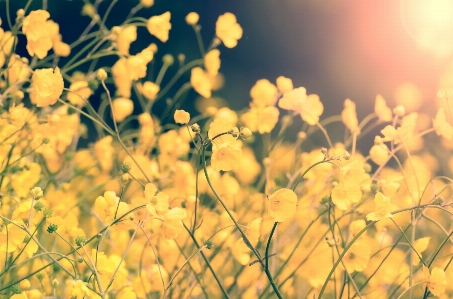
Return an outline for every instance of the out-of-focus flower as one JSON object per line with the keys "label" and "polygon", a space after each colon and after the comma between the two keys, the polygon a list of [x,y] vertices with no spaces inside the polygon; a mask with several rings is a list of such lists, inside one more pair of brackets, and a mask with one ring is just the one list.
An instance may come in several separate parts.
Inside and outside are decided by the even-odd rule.
{"label": "out-of-focus flower", "polygon": [[214,50],[211,50],[205,55],[204,60],[204,64],[207,71],[209,75],[216,76],[220,67],[221,62],[219,57],[221,52],[217,49],[212,49]]}
{"label": "out-of-focus flower", "polygon": [[283,76],[279,76],[276,80],[276,83],[279,91],[283,94],[290,91],[294,88],[293,85],[292,80]]}
{"label": "out-of-focus flower", "polygon": [[206,98],[210,98],[211,96],[211,91],[212,87],[210,82],[209,77],[200,67],[193,67],[191,71],[190,83],[195,90],[197,92],[201,95]]}
{"label": "out-of-focus flower", "polygon": [[148,8],[154,5],[154,0],[140,0],[141,5],[142,5],[147,8]]}
{"label": "out-of-focus flower", "polygon": [[137,86],[140,92],[150,101],[151,101],[155,100],[157,95],[160,90],[160,86],[150,81],[146,81],[141,85],[142,84],[137,84]]}
{"label": "out-of-focus flower", "polygon": [[31,11],[29,15],[23,19],[22,30],[26,36],[27,40],[27,51],[31,56],[35,55],[39,58],[42,59],[47,56],[47,52],[51,49],[53,45],[52,38],[49,26],[47,26],[46,22],[50,15],[47,11],[43,10],[38,10],[34,11]]}
{"label": "out-of-focus flower", "polygon": [[155,16],[154,16],[149,19],[147,23],[147,28],[149,32],[163,42],[167,41],[169,37],[169,31],[172,27],[170,21],[171,15],[169,11],[168,11],[161,15]]}
{"label": "out-of-focus flower", "polygon": [[345,125],[350,131],[354,131],[358,126],[358,121],[356,111],[356,106],[354,102],[349,99],[346,99],[344,103],[344,108],[341,114],[342,120]]}
{"label": "out-of-focus flower", "polygon": [[90,88],[88,82],[84,80],[80,80],[82,81],[77,81],[71,84],[69,88],[70,92],[67,93],[67,98],[70,103],[74,105],[81,106],[85,106],[86,103],[88,99],[92,94],[93,92]]}
{"label": "out-of-focus flower", "polygon": [[433,126],[435,130],[437,135],[442,136],[449,140],[451,140],[453,136],[453,126],[449,123],[447,122],[445,113],[444,108],[440,107],[438,111],[434,120],[433,121]]}
{"label": "out-of-focus flower", "polygon": [[282,222],[292,217],[296,213],[297,199],[297,195],[290,189],[282,188],[271,195],[268,199],[269,215],[274,218],[274,222]]}
{"label": "out-of-focus flower", "polygon": [[377,192],[374,199],[375,205],[375,212],[373,212],[369,213],[366,217],[368,221],[379,221],[385,218],[388,218],[393,216],[390,212],[390,199],[382,194],[381,192]]}
{"label": "out-of-focus flower", "polygon": [[0,29],[0,67],[2,67],[3,66],[5,62],[6,56],[11,54],[11,51],[14,44],[15,38],[12,34],[12,32],[11,31],[7,31],[5,32],[1,27]]}
{"label": "out-of-focus flower", "polygon": [[186,213],[184,209],[177,207],[170,210],[165,214],[163,218],[163,222],[161,227],[164,234],[165,238],[169,239],[173,239],[175,238],[184,231],[184,227],[182,223],[182,219],[186,218]]}
{"label": "out-of-focus flower", "polygon": [[266,107],[253,107],[248,111],[241,116],[241,119],[248,128],[253,132],[257,131],[261,134],[271,132],[277,123],[279,118],[279,111],[276,107],[272,106],[268,106]]}
{"label": "out-of-focus flower", "polygon": [[386,101],[379,93],[376,97],[374,109],[375,114],[377,115],[380,121],[387,122],[392,120],[392,110],[386,105]]}
{"label": "out-of-focus flower", "polygon": [[176,123],[183,124],[187,124],[190,120],[190,114],[187,112],[183,110],[176,110],[174,114],[174,119]]}
{"label": "out-of-focus flower", "polygon": [[218,17],[216,24],[216,35],[224,44],[228,48],[232,48],[236,46],[238,40],[242,37],[243,31],[241,27],[237,22],[236,16],[233,14],[228,12]]}
{"label": "out-of-focus flower", "polygon": [[30,94],[31,102],[37,105],[37,107],[42,107],[55,104],[63,92],[64,84],[63,78],[58,67],[54,70],[51,68],[35,70],[31,80],[31,84],[32,90]]}
{"label": "out-of-focus flower", "polygon": [[186,23],[189,25],[195,25],[197,24],[199,20],[199,16],[198,13],[194,12],[190,12],[185,18]]}
{"label": "out-of-focus flower", "polygon": [[276,98],[278,91],[277,87],[268,80],[266,79],[259,79],[255,84],[250,91],[250,95],[252,99],[253,105],[256,107],[262,107],[271,106],[275,104]]}
{"label": "out-of-focus flower", "polygon": [[307,96],[305,87],[300,87],[289,91],[285,93],[278,103],[279,107],[286,110],[291,110],[295,111],[299,113],[302,119],[310,125],[315,125],[319,120],[319,118],[322,114],[324,109],[323,105],[320,100],[319,96],[315,94],[311,94]]}
{"label": "out-of-focus flower", "polygon": [[438,296],[439,296],[445,292],[445,288],[447,285],[447,283],[444,270],[440,268],[434,267],[431,271],[431,273],[429,273],[429,269],[425,266],[423,264],[423,282],[426,283],[426,286],[433,295]]}
{"label": "out-of-focus flower", "polygon": [[366,269],[371,256],[371,248],[366,242],[356,241],[349,249],[343,259],[345,265],[348,272],[351,273],[355,271],[360,272]]}
{"label": "out-of-focus flower", "polygon": [[136,40],[137,38],[137,27],[134,25],[130,25],[123,28],[120,28],[119,33],[118,31],[116,41],[118,49],[118,52],[123,55],[129,55],[130,44]]}
{"label": "out-of-focus flower", "polygon": [[131,99],[125,98],[118,98],[114,100],[113,100],[112,104],[113,112],[114,117],[117,122],[121,122],[128,116],[132,114],[134,107],[133,101]]}
{"label": "out-of-focus flower", "polygon": [[[414,245],[413,243],[414,248],[419,255],[421,256],[421,252],[422,254],[428,247],[431,237],[423,237],[425,238],[420,238],[414,241]],[[418,265],[420,262],[420,260],[417,254],[414,253],[412,256],[412,262],[414,266]]]}

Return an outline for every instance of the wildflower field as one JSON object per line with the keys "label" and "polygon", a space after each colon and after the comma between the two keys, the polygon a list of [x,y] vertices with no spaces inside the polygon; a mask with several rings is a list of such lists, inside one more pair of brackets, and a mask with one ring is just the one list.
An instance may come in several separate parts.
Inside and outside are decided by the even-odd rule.
{"label": "wildflower field", "polygon": [[[187,37],[199,50],[195,60],[183,53],[160,50],[178,28],[173,25],[172,10],[154,11],[154,0],[136,0],[131,11],[114,26],[107,25],[110,11],[123,0],[81,0],[81,10],[67,13],[82,14],[87,24],[74,24],[79,37],[71,41],[65,37],[47,9],[47,1],[29,0],[17,12],[11,9],[12,0],[5,0],[6,10],[0,12],[0,298],[24,299],[89,298],[115,299],[190,298],[453,298],[453,262],[452,137],[453,81],[432,95],[438,100],[433,114],[392,102],[377,93],[367,117],[358,117],[359,100],[343,99],[343,108],[334,115],[325,115],[324,99],[283,74],[260,79],[250,87],[247,108],[230,110],[230,100],[217,96],[229,74],[222,72],[222,55],[237,46],[244,34],[240,19],[230,11],[216,16],[209,30],[198,25],[203,15],[189,11],[181,24],[194,30]],[[131,45],[144,37],[152,42],[137,51]]]}

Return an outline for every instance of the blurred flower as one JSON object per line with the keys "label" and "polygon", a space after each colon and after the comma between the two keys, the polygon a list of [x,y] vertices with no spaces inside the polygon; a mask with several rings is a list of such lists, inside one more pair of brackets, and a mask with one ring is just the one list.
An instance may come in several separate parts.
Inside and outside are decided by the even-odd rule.
{"label": "blurred flower", "polygon": [[279,91],[283,94],[290,91],[294,88],[293,85],[292,80],[283,76],[279,76],[276,80],[276,83]]}
{"label": "blurred flower", "polygon": [[453,127],[447,122],[445,113],[444,108],[441,107],[437,112],[435,119],[433,121],[433,126],[435,130],[437,135],[442,136],[447,139],[451,140],[453,136]]}
{"label": "blurred flower", "polygon": [[423,264],[423,282],[426,283],[426,286],[433,295],[438,296],[439,296],[445,292],[445,288],[447,285],[447,283],[444,270],[440,268],[435,267],[431,270],[431,274],[429,273],[429,269],[425,266]]}
{"label": "blurred flower", "polygon": [[30,94],[31,102],[38,107],[42,107],[55,104],[63,92],[64,84],[63,78],[58,67],[54,70],[51,68],[35,70],[31,80],[31,86],[32,90]]}
{"label": "blurred flower", "polygon": [[187,124],[190,120],[190,114],[187,112],[183,110],[176,110],[174,114],[174,119],[176,123],[183,124]]}
{"label": "blurred flower", "polygon": [[197,92],[201,95],[206,98],[210,98],[211,96],[211,91],[212,87],[208,76],[200,67],[193,67],[191,71],[190,83],[195,90]]}
{"label": "blurred flower", "polygon": [[381,192],[377,192],[374,199],[375,207],[375,212],[373,212],[369,213],[366,217],[368,221],[379,221],[385,218],[388,218],[393,216],[390,212],[390,199],[382,194]]}
{"label": "blurred flower", "polygon": [[186,216],[186,213],[184,209],[177,207],[170,210],[165,214],[163,218],[163,222],[161,227],[165,238],[170,239],[175,239],[179,234],[183,233],[184,229],[184,227],[182,221]]}
{"label": "blurred flower", "polygon": [[237,22],[235,15],[231,13],[227,12],[219,17],[216,23],[216,35],[224,44],[228,48],[232,48],[237,45],[237,41],[242,37],[243,31],[241,27]]}
{"label": "blurred flower", "polygon": [[118,52],[123,55],[129,55],[129,51],[130,45],[133,42],[137,39],[137,27],[134,25],[128,25],[130,26],[121,27],[117,35],[116,41],[118,49]]}
{"label": "blurred flower", "polygon": [[146,81],[141,85],[142,84],[137,84],[138,89],[145,97],[147,99],[150,101],[151,101],[155,100],[157,95],[160,90],[160,86],[150,81]]}
{"label": "blurred flower", "polygon": [[386,105],[386,101],[379,93],[376,97],[374,109],[375,114],[378,116],[379,120],[383,122],[387,122],[392,120],[392,110]]}
{"label": "blurred flower", "polygon": [[170,21],[171,15],[169,11],[168,11],[161,15],[155,16],[154,16],[149,19],[147,23],[147,28],[149,32],[163,42],[167,41],[169,37],[169,31],[172,27]]}
{"label": "blurred flower", "polygon": [[91,90],[87,81],[86,80],[82,80],[80,81],[75,81],[75,82],[71,84],[69,88],[70,92],[67,93],[67,99],[71,104],[82,107],[86,105],[88,98],[92,95],[93,91]]}
{"label": "blurred flower", "polygon": [[359,241],[355,241],[355,242],[348,250],[346,254],[343,259],[346,269],[350,273],[355,271],[360,272],[366,269],[369,260],[371,256],[371,248],[367,243]]}
{"label": "blurred flower", "polygon": [[354,131],[358,126],[358,121],[356,111],[356,106],[354,102],[349,99],[346,99],[344,103],[344,108],[341,114],[342,120],[345,125],[350,131]]}
{"label": "blurred flower", "polygon": [[279,101],[278,106],[283,109],[287,110],[291,110],[295,111],[299,113],[303,121],[307,122],[310,125],[315,125],[319,120],[320,114],[321,116],[324,110],[323,105],[320,100],[319,96],[315,94],[311,94],[307,96],[305,87],[300,87],[289,91],[285,93]]}
{"label": "blurred flower", "polygon": [[261,134],[271,132],[277,123],[279,118],[279,110],[275,107],[269,106],[267,107],[251,107],[250,110],[245,113],[241,116],[241,119],[248,128],[253,132],[257,131]]}
{"label": "blurred flower", "polygon": [[112,105],[113,113],[114,117],[117,122],[121,122],[128,116],[132,114],[134,107],[133,101],[127,98],[118,98],[114,100],[113,99]]}
{"label": "blurred flower", "polygon": [[140,0],[140,5],[141,3],[144,7],[148,8],[154,5],[154,0]]}
{"label": "blurred flower", "polygon": [[271,106],[275,104],[276,98],[278,91],[277,87],[268,80],[266,79],[259,79],[255,84],[250,90],[250,94],[253,103],[255,107],[262,107]]}
{"label": "blurred flower", "polygon": [[35,55],[39,58],[42,59],[47,56],[47,52],[52,48],[53,44],[50,29],[46,22],[50,15],[47,11],[43,10],[38,10],[34,11],[31,11],[29,15],[23,19],[22,30],[26,36],[27,40],[27,51],[31,56]]}
{"label": "blurred flower", "polygon": [[269,215],[274,218],[274,222],[282,222],[292,217],[296,213],[297,201],[297,195],[290,189],[282,188],[271,195],[268,199]]}
{"label": "blurred flower", "polygon": [[423,237],[425,238],[420,238],[414,241],[414,242],[413,246],[416,251],[418,254],[412,254],[412,263],[415,267],[416,266],[420,263],[420,260],[418,256],[419,255],[421,256],[421,252],[422,254],[428,247],[431,237]]}
{"label": "blurred flower", "polygon": [[217,49],[212,49],[214,50],[210,50],[205,56],[204,59],[204,64],[208,74],[214,76],[218,74],[218,71],[220,67],[221,62],[219,57],[220,53],[221,52]]}

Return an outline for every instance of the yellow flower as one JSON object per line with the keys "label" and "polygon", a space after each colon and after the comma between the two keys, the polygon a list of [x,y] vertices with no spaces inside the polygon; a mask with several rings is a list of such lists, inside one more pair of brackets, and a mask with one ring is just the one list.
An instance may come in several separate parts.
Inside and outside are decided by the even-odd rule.
{"label": "yellow flower", "polygon": [[137,298],[135,292],[134,292],[132,287],[124,287],[126,288],[122,288],[121,290],[116,296],[117,299],[135,299]]}
{"label": "yellow flower", "polygon": [[69,88],[70,92],[67,93],[67,98],[70,103],[74,105],[81,106],[85,106],[86,102],[93,92],[90,88],[87,81],[85,80],[80,80],[82,81],[77,81],[71,84]]}
{"label": "yellow flower", "polygon": [[163,222],[161,227],[164,234],[165,238],[170,239],[174,239],[180,234],[184,232],[184,227],[182,221],[186,216],[186,213],[184,209],[177,207],[175,207],[166,213],[163,218]]}
{"label": "yellow flower", "polygon": [[121,54],[125,55],[129,55],[130,44],[136,40],[137,38],[137,27],[134,25],[130,25],[123,28],[120,28],[119,32],[117,33],[116,44],[117,42],[118,52]]}
{"label": "yellow flower", "polygon": [[293,86],[292,80],[283,76],[279,76],[276,80],[277,86],[279,91],[283,94],[292,90],[293,90],[294,87]]}
{"label": "yellow flower", "polygon": [[28,61],[26,58],[22,58],[18,55],[12,54],[9,61],[7,70],[6,71],[6,75],[10,84],[12,84],[27,80],[30,75],[31,71],[31,70],[28,65]]}
{"label": "yellow flower", "polygon": [[[386,144],[382,143],[378,144],[376,144],[371,148],[369,153],[370,155],[371,160],[378,165],[382,165],[383,164],[387,161],[390,154],[389,155],[389,150]],[[378,137],[380,136],[375,136]]]}
{"label": "yellow flower", "polygon": [[[429,244],[431,237],[425,237],[423,238],[422,238],[415,240],[413,245],[418,254],[421,256],[421,252],[422,254],[427,248]],[[413,253],[415,254],[412,254],[412,262],[414,266],[418,265],[420,262],[420,260],[417,254]]]}
{"label": "yellow flower", "polygon": [[133,101],[127,98],[118,98],[114,100],[113,100],[112,104],[113,112],[115,119],[117,122],[121,122],[128,116],[132,114],[134,107]]}
{"label": "yellow flower", "polygon": [[157,95],[160,90],[160,86],[150,81],[146,81],[142,84],[144,85],[138,84],[137,83],[138,90],[150,101],[151,101],[155,100]]}
{"label": "yellow flower", "polygon": [[307,95],[305,87],[300,87],[289,91],[285,93],[278,103],[279,107],[286,110],[291,110],[295,111],[299,113],[302,119],[310,125],[315,125],[319,120],[320,115],[322,115],[324,109],[323,105],[320,100],[318,95],[314,94]]}
{"label": "yellow flower", "polygon": [[22,25],[22,32],[26,35],[27,41],[27,45],[26,47],[28,52],[31,56],[35,55],[39,58],[42,59],[47,56],[47,52],[52,48],[53,44],[50,29],[46,21],[50,16],[49,12],[42,10],[38,10],[34,11],[31,11],[29,15],[24,18]]}
{"label": "yellow flower", "polygon": [[[247,265],[250,261],[250,255],[251,249],[245,243],[243,238],[239,238],[235,243],[232,249],[232,253],[234,257],[239,263],[243,265]],[[249,241],[251,246],[255,247],[258,242],[260,226],[263,218],[258,218],[251,221],[248,225],[245,233]]]}
{"label": "yellow flower", "polygon": [[250,91],[250,95],[252,99],[254,106],[259,107],[263,107],[270,106],[275,104],[276,98],[278,91],[277,87],[268,80],[266,79],[259,79],[255,84]]}
{"label": "yellow flower", "polygon": [[113,137],[110,135],[107,136],[97,141],[94,146],[94,150],[96,158],[97,158],[102,169],[106,172],[110,171],[113,165],[113,155],[115,150],[114,149],[112,145]]}
{"label": "yellow flower", "polygon": [[0,29],[0,67],[3,67],[4,64],[6,59],[6,56],[11,54],[11,51],[14,44],[15,38],[12,34],[12,32],[11,31],[7,31],[5,32],[1,27]]}
{"label": "yellow flower", "polygon": [[120,202],[119,196],[117,197],[115,192],[111,191],[106,191],[103,196],[98,196],[95,201],[93,208],[94,212],[96,212],[99,216],[100,220],[107,223],[113,220],[116,212],[116,216],[119,217],[123,215],[129,211],[128,205],[124,202]]}
{"label": "yellow flower", "polygon": [[58,67],[53,70],[52,68],[42,69],[35,70],[31,80],[31,86],[32,90],[30,94],[31,102],[38,107],[42,107],[55,104],[61,95],[63,91],[64,85],[63,77],[60,73],[60,69]]}
{"label": "yellow flower", "polygon": [[447,284],[446,278],[445,277],[445,273],[442,269],[435,267],[431,270],[431,274],[429,273],[429,269],[425,266],[423,264],[423,282],[424,282],[431,293],[436,296],[439,296],[445,292],[445,288]]}
{"label": "yellow flower", "polygon": [[228,171],[232,170],[238,164],[240,159],[242,155],[242,150],[230,144],[223,144],[216,147],[211,157],[211,165],[214,170],[219,171]]}
{"label": "yellow flower", "polygon": [[277,123],[279,118],[279,111],[276,107],[270,106],[265,107],[253,107],[248,111],[241,116],[241,119],[249,129],[253,132],[257,131],[261,134],[266,133],[270,133],[273,129]]}
{"label": "yellow flower", "polygon": [[211,92],[212,86],[208,75],[199,67],[196,67],[192,68],[191,73],[190,82],[195,91],[201,95],[206,98],[210,98],[211,96]]}
{"label": "yellow flower", "polygon": [[[237,139],[230,134],[223,134],[223,133],[229,132],[230,130],[234,129],[232,125],[228,122],[223,119],[219,118],[213,121],[210,125],[210,127],[208,131],[208,137],[211,139],[215,138],[213,141],[213,147],[215,150],[216,146],[219,146],[225,144],[234,144],[236,140]],[[218,136],[216,135],[221,135],[220,134],[224,135],[216,137]]]}
{"label": "yellow flower", "polygon": [[436,115],[436,117],[433,121],[433,126],[435,130],[437,135],[442,136],[447,139],[451,140],[453,136],[453,126],[449,123],[447,122],[445,113],[444,108],[440,107]]}
{"label": "yellow flower", "polygon": [[199,15],[195,12],[190,12],[185,18],[186,23],[189,25],[195,25],[197,24],[199,19]]}
{"label": "yellow flower", "polygon": [[386,105],[386,101],[379,93],[376,97],[374,109],[375,114],[377,115],[380,121],[387,122],[392,120],[392,110]]}
{"label": "yellow flower", "polygon": [[379,221],[385,218],[389,218],[393,216],[390,212],[390,201],[389,197],[384,196],[381,192],[377,192],[374,199],[375,205],[375,212],[373,212],[369,213],[366,217],[368,221]]}
{"label": "yellow flower", "polygon": [[242,37],[243,31],[241,27],[237,22],[237,20],[234,14],[228,12],[218,17],[216,24],[216,36],[224,43],[225,47],[229,48],[233,48],[237,45],[237,41]]}
{"label": "yellow flower", "polygon": [[176,123],[183,124],[187,124],[190,120],[190,114],[187,112],[183,110],[176,110],[174,114],[174,119]]}
{"label": "yellow flower", "polygon": [[271,195],[268,199],[268,203],[269,215],[274,218],[274,222],[282,222],[292,217],[296,213],[297,201],[297,195],[290,189],[282,188]]}
{"label": "yellow flower", "polygon": [[349,130],[354,131],[358,126],[358,121],[356,111],[356,106],[354,102],[349,99],[346,99],[344,103],[344,108],[341,114],[342,120],[345,125]]}
{"label": "yellow flower", "polygon": [[154,16],[149,19],[147,23],[147,28],[149,32],[163,42],[167,41],[169,37],[169,31],[172,27],[170,21],[171,15],[169,11],[168,11],[161,15],[155,16]]}
{"label": "yellow flower", "polygon": [[332,201],[340,210],[347,210],[353,202],[354,203],[359,202],[362,196],[362,193],[359,186],[347,186],[344,182],[340,182],[333,188],[331,193]]}
{"label": "yellow flower", "polygon": [[356,241],[349,249],[343,259],[345,265],[348,272],[351,273],[355,271],[360,272],[366,269],[369,260],[371,256],[371,249],[368,244],[364,242]]}
{"label": "yellow flower", "polygon": [[66,287],[65,294],[66,298],[71,298],[82,299],[86,297],[87,296],[91,296],[91,292],[86,285],[87,283],[84,282],[80,280],[67,280],[66,283]]}
{"label": "yellow flower", "polygon": [[211,50],[205,55],[204,60],[204,64],[208,74],[212,76],[216,76],[220,67],[221,62],[219,57],[221,52],[217,49],[212,49],[214,50]]}
{"label": "yellow flower", "polygon": [[121,96],[126,98],[130,98],[131,94],[132,80],[131,80],[127,64],[127,59],[125,58],[120,58],[112,67],[112,75],[115,85],[117,89],[117,94]]}

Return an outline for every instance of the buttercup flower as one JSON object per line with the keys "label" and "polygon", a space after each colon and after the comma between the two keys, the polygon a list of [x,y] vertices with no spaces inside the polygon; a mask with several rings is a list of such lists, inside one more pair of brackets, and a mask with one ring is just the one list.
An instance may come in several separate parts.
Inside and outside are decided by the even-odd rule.
{"label": "buttercup flower", "polygon": [[[421,256],[421,252],[422,254],[428,247],[431,237],[426,237],[422,238],[415,240],[413,245],[418,254]],[[412,262],[414,266],[418,265],[420,262],[420,260],[417,254],[414,253],[412,256]]]}
{"label": "buttercup flower", "polygon": [[172,209],[165,214],[163,218],[163,222],[161,227],[164,234],[165,238],[169,239],[173,239],[175,238],[180,234],[184,232],[184,227],[182,223],[182,219],[186,218],[186,213],[184,209],[176,207]]}
{"label": "buttercup flower", "polygon": [[359,272],[363,271],[367,267],[371,254],[371,248],[366,242],[356,241],[349,249],[343,259],[345,265],[348,272],[351,273],[355,271]]}
{"label": "buttercup flower", "polygon": [[375,205],[375,212],[373,212],[369,213],[366,217],[368,221],[378,221],[383,219],[386,218],[392,217],[392,215],[390,212],[390,199],[382,194],[381,192],[377,192],[374,199]]}
{"label": "buttercup flower", "polygon": [[344,108],[341,114],[342,120],[345,125],[349,130],[354,131],[358,126],[358,121],[356,111],[356,106],[354,102],[349,99],[346,99],[344,103]]}
{"label": "buttercup flower", "polygon": [[264,107],[274,105],[276,100],[276,96],[278,92],[278,88],[267,79],[259,79],[255,84],[250,91],[250,95],[252,99],[254,106],[259,107]]}
{"label": "buttercup flower", "polygon": [[141,5],[142,5],[147,8],[148,8],[154,5],[154,0],[140,0]]}
{"label": "buttercup flower", "polygon": [[219,56],[221,52],[217,49],[213,49],[206,54],[204,58],[204,64],[207,71],[209,75],[216,76],[220,67],[220,63],[221,63]]}
{"label": "buttercup flower", "polygon": [[77,81],[71,84],[69,88],[70,92],[67,93],[67,98],[70,103],[74,105],[81,106],[85,106],[86,102],[93,92],[90,88],[87,81],[83,80],[79,81]]}
{"label": "buttercup flower", "polygon": [[194,67],[191,71],[190,83],[195,90],[197,92],[201,95],[206,98],[210,98],[211,96],[211,92],[212,86],[208,76],[207,75],[200,67]]}
{"label": "buttercup flower", "polygon": [[451,140],[453,136],[453,126],[449,123],[447,122],[445,112],[443,108],[441,106],[438,111],[434,120],[433,121],[433,126],[435,130],[437,135],[442,136],[447,139]]}
{"label": "buttercup flower", "polygon": [[283,76],[279,76],[276,80],[276,83],[279,91],[283,94],[290,91],[294,88],[293,85],[292,80]]}
{"label": "buttercup flower", "polygon": [[218,17],[216,24],[216,35],[224,44],[228,48],[232,48],[236,46],[238,40],[242,37],[243,31],[241,27],[237,22],[237,20],[234,14],[228,12]]}
{"label": "buttercup flower", "polygon": [[307,96],[305,87],[298,87],[300,88],[293,89],[285,93],[279,101],[278,106],[283,109],[287,110],[291,110],[295,111],[299,113],[302,119],[310,125],[315,125],[319,120],[319,118],[322,114],[324,109],[323,105],[320,100],[319,96],[315,94],[311,94]]}
{"label": "buttercup flower", "polygon": [[384,122],[387,122],[392,120],[392,111],[386,104],[386,102],[382,95],[378,94],[375,101],[374,111],[380,120]]}
{"label": "buttercup flower", "polygon": [[292,217],[296,213],[297,199],[297,195],[290,189],[282,188],[271,195],[268,199],[268,203],[269,215],[274,218],[274,222],[282,222]]}
{"label": "buttercup flower", "polygon": [[117,122],[121,122],[128,116],[132,114],[134,107],[133,101],[127,98],[118,98],[114,100],[113,100],[112,104],[113,112],[115,119]]}
{"label": "buttercup flower", "polygon": [[257,131],[261,134],[271,132],[277,123],[279,118],[279,111],[276,107],[272,106],[266,107],[253,107],[248,111],[241,116],[241,119],[249,129],[253,132]]}
{"label": "buttercup flower", "polygon": [[155,16],[154,16],[149,19],[147,23],[147,28],[149,32],[163,42],[167,41],[169,37],[169,31],[172,27],[170,21],[171,15],[169,11],[168,11],[161,15]]}
{"label": "buttercup flower", "polygon": [[426,286],[433,295],[438,296],[439,296],[445,292],[445,288],[447,284],[447,283],[444,270],[440,268],[435,267],[431,270],[431,274],[429,273],[429,269],[425,266],[423,264],[423,282],[426,283]]}
{"label": "buttercup flower", "polygon": [[144,85],[137,84],[137,86],[140,92],[150,101],[151,101],[155,100],[157,95],[160,90],[160,86],[154,83],[155,82],[146,81],[142,84]]}
{"label": "buttercup flower", "polygon": [[137,39],[137,27],[134,25],[130,25],[123,28],[120,28],[119,32],[117,33],[117,37],[116,41],[119,53],[125,55],[129,55],[129,51],[130,45],[133,42]]}
{"label": "buttercup flower", "polygon": [[183,110],[176,110],[174,114],[174,119],[176,123],[183,124],[187,124],[190,120],[190,114],[187,112]]}
{"label": "buttercup flower", "polygon": [[63,78],[58,67],[53,70],[52,68],[42,69],[35,70],[31,80],[31,84],[32,90],[30,94],[31,102],[38,107],[42,107],[55,104],[63,92],[64,84]]}
{"label": "buttercup flower", "polygon": [[53,45],[51,33],[48,26],[46,22],[50,15],[47,11],[43,10],[38,10],[34,11],[31,11],[29,15],[23,19],[22,30],[26,36],[27,40],[27,51],[31,56],[35,55],[39,58],[42,59],[47,56],[47,52],[51,49]]}

